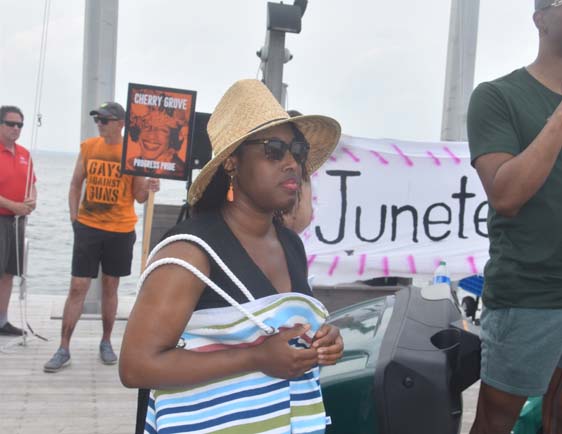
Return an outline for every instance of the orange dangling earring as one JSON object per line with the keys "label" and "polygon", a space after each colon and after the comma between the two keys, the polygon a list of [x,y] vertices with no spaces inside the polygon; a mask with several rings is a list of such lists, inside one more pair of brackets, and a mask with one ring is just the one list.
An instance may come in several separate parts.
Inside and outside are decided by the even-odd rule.
{"label": "orange dangling earring", "polygon": [[226,197],[226,200],[229,202],[233,202],[234,200],[233,181],[234,175],[231,175],[230,177],[230,181],[229,186]]}

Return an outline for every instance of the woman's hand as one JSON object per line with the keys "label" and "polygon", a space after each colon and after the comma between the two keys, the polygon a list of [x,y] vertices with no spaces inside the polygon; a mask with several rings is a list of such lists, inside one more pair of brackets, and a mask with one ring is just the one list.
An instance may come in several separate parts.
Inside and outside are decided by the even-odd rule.
{"label": "woman's hand", "polygon": [[298,378],[318,364],[318,357],[316,349],[297,349],[289,345],[290,340],[303,335],[309,330],[310,325],[298,325],[267,338],[263,343],[254,348],[256,352],[257,369],[267,375],[273,377],[287,379]]}
{"label": "woman's hand", "polygon": [[312,348],[316,349],[318,353],[318,361],[320,365],[334,365],[342,356],[344,347],[343,340],[340,334],[339,328],[330,324],[324,324],[314,336],[313,341]]}

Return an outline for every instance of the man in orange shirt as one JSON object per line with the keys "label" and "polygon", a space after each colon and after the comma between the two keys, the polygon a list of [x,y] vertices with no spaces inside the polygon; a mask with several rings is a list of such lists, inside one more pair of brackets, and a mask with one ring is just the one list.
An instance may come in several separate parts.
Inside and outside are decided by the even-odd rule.
{"label": "man in orange shirt", "polygon": [[14,106],[1,106],[0,111],[0,335],[21,335],[25,332],[9,323],[7,319],[7,311],[13,285],[13,275],[21,275],[22,270],[24,229],[25,219],[19,217],[28,215],[36,208],[36,198],[35,179],[31,166],[31,159],[28,151],[16,143],[23,127],[24,116],[20,109]]}
{"label": "man in orange shirt", "polygon": [[[70,363],[69,345],[72,333],[83,309],[84,301],[92,279],[97,277],[100,264],[102,271],[102,312],[103,334],[100,344],[100,358],[104,364],[114,364],[118,361],[111,345],[110,338],[116,315],[118,300],[117,291],[120,277],[130,275],[133,247],[136,237],[134,230],[137,218],[134,208],[134,200],[140,203],[146,202],[150,191],[158,191],[159,180],[120,174],[125,110],[117,102],[108,102],[90,112],[101,136],[87,139],[82,144],[72,178],[69,193],[69,211],[74,233],[74,242],[70,288],[65,305],[63,315],[60,347],[44,366],[44,372],[56,372]],[[85,184],[84,194],[80,204],[84,180]]]}

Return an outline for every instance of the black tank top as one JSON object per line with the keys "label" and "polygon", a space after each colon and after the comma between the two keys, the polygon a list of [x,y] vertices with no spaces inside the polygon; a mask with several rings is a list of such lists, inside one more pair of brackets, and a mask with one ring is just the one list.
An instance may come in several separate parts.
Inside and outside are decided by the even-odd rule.
{"label": "black tank top", "polygon": [[[236,276],[244,283],[256,299],[278,293],[269,280],[252,259],[242,245],[229,228],[219,212],[205,212],[183,221],[170,230],[164,237],[179,234],[190,234],[195,235],[207,242],[215,251]],[[307,279],[307,265],[306,256],[303,244],[297,234],[281,225],[276,225],[277,236],[284,251],[290,276],[292,291],[308,295],[312,295]],[[241,303],[248,301],[244,295],[205,251],[210,263],[210,279],[237,301]],[[227,302],[210,288],[206,286],[195,310],[230,306]]]}

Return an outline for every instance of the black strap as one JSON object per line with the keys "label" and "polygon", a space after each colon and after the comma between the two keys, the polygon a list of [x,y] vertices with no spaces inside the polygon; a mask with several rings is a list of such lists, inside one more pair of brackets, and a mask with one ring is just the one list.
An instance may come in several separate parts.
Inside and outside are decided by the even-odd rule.
{"label": "black strap", "polygon": [[138,389],[137,408],[135,434],[144,434],[144,430],[146,421],[146,417],[149,399],[150,391],[149,389]]}

